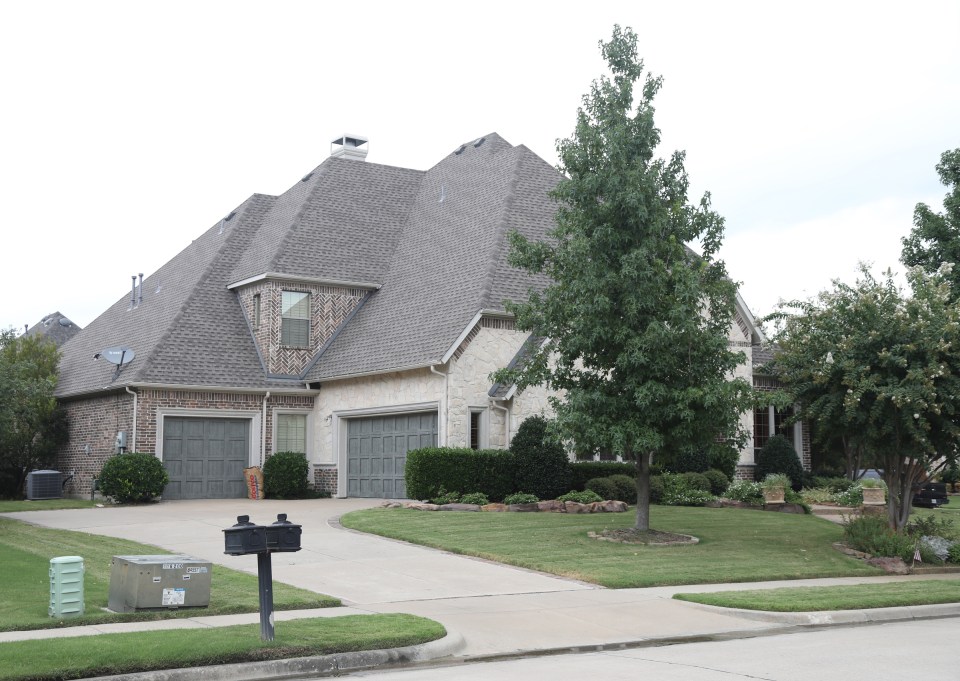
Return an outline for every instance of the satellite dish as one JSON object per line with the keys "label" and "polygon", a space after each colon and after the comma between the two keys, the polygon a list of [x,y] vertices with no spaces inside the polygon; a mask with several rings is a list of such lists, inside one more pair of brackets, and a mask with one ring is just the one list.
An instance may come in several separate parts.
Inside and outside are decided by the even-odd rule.
{"label": "satellite dish", "polygon": [[132,362],[135,357],[135,353],[133,349],[128,347],[117,346],[108,348],[104,350],[100,353],[100,357],[111,363],[121,367]]}

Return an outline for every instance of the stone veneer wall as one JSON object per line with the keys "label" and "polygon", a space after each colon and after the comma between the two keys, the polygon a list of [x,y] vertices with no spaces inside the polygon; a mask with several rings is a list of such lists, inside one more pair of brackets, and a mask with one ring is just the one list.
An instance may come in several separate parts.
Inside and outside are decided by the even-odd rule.
{"label": "stone veneer wall", "polygon": [[[356,308],[367,294],[366,290],[278,280],[262,280],[238,290],[238,297],[250,324],[254,326],[254,295],[261,295],[261,324],[253,330],[254,339],[269,373],[281,375],[299,375],[318,351],[332,336],[335,331]],[[282,291],[294,291],[310,293],[311,299],[310,348],[285,347],[280,344]]]}
{"label": "stone veneer wall", "polygon": [[[88,496],[92,479],[100,470],[105,460],[114,454],[114,443],[117,431],[127,432],[128,450],[156,454],[159,449],[156,442],[158,409],[163,408],[243,411],[258,419],[262,416],[263,394],[205,391],[187,391],[160,389],[136,389],[138,394],[136,443],[133,439],[133,397],[127,393],[65,402],[70,425],[70,439],[66,448],[59,453],[57,464],[63,472],[77,471],[78,477],[69,485],[67,493]],[[273,408],[312,409],[314,400],[312,395],[272,394],[267,403],[266,444],[266,458],[272,454],[273,440]],[[255,452],[260,450],[261,442],[250,442]],[[91,455],[85,455],[85,444],[91,445]]]}
{"label": "stone veneer wall", "polygon": [[[131,437],[133,397],[125,392],[115,394],[61,402],[67,413],[69,432],[69,439],[66,445],[59,451],[54,467],[65,474],[76,473],[74,477],[63,490],[67,496],[86,496],[90,494],[93,478],[97,476],[105,460],[113,455],[116,436],[119,431],[125,431]],[[128,440],[128,447],[133,445]]]}

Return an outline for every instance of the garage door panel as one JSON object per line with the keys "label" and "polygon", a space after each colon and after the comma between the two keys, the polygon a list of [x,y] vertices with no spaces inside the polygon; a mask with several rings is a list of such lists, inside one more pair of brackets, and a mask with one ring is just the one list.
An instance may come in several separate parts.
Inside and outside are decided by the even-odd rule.
{"label": "garage door panel", "polygon": [[346,490],[348,496],[405,498],[404,468],[407,450],[437,445],[437,413],[428,413],[400,414],[349,419],[346,424],[346,440],[347,458],[346,473],[347,481]]}
{"label": "garage door panel", "polygon": [[246,486],[243,477],[243,469],[248,459],[250,419],[165,417],[163,423],[163,464],[171,478],[162,495],[167,499],[217,498],[242,498],[246,496]]}

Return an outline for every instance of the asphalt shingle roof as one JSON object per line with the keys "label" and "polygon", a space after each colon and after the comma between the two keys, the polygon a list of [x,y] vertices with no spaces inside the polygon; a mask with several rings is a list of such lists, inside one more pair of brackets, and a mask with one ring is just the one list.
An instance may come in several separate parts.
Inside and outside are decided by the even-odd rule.
{"label": "asphalt shingle roof", "polygon": [[[227,286],[265,273],[379,285],[311,367],[303,380],[324,381],[357,374],[382,372],[437,363],[469,322],[481,309],[502,309],[503,298],[522,299],[530,286],[541,287],[546,279],[530,276],[507,265],[507,235],[515,229],[534,239],[543,238],[552,225],[555,206],[547,194],[561,176],[524,146],[514,147],[494,133],[465,144],[426,172],[331,157],[279,197],[254,195],[238,208],[231,221],[217,223],[143,283],[143,303],[130,310],[129,292],[65,347],[58,395],[69,396],[133,384],[176,384],[266,389],[279,384],[266,376],[235,292]],[[115,376],[115,366],[91,360],[94,354],[114,344],[134,348],[137,358]]]}
{"label": "asphalt shingle roof", "polygon": [[28,328],[25,332],[25,336],[42,336],[52,341],[58,346],[62,346],[79,332],[80,328],[59,311],[57,311],[43,317],[39,322]]}

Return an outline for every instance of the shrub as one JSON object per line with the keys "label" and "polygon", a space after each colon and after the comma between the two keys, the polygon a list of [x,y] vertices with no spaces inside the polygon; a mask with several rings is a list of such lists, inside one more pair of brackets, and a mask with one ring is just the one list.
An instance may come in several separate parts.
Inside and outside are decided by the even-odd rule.
{"label": "shrub", "polygon": [[917,542],[909,535],[897,533],[889,527],[885,518],[879,516],[869,515],[855,518],[848,521],[844,527],[844,541],[852,548],[875,556],[888,557],[899,557],[905,561],[911,561]]}
{"label": "shrub", "polygon": [[755,473],[757,479],[764,480],[768,474],[784,474],[790,479],[794,489],[798,491],[801,487],[803,473],[801,464],[793,447],[788,439],[780,435],[770,437],[761,450]]}
{"label": "shrub", "polygon": [[588,481],[586,485],[586,491],[591,491],[595,493],[604,500],[608,500],[615,499],[617,494],[617,485],[609,478],[595,478]]}
{"label": "shrub", "polygon": [[856,507],[863,504],[863,495],[862,486],[858,483],[854,483],[844,491],[834,494],[834,500],[839,506]]}
{"label": "shrub", "polygon": [[442,484],[436,494],[436,495],[429,499],[430,503],[441,505],[446,504],[456,503],[460,501],[460,496],[459,492],[453,491],[447,492]]}
{"label": "shrub", "polygon": [[118,503],[133,503],[146,502],[161,495],[169,477],[160,460],[150,453],[126,453],[114,456],[106,460],[98,477],[100,490],[105,495],[111,497]]}
{"label": "shrub", "polygon": [[728,499],[745,503],[757,505],[762,505],[764,501],[761,484],[749,481],[737,481],[730,485],[723,496]]}
{"label": "shrub", "polygon": [[480,492],[475,492],[471,493],[465,494],[460,498],[460,503],[469,504],[473,504],[483,506],[490,503],[486,495]]}
{"label": "shrub", "polygon": [[599,477],[610,477],[614,475],[626,475],[632,478],[636,477],[636,467],[634,463],[585,461],[570,464],[571,477],[570,488],[576,490],[584,490],[587,480]]}
{"label": "shrub", "polygon": [[814,482],[816,487],[825,488],[834,493],[844,492],[850,489],[856,483],[848,478],[844,477],[822,477],[814,476]]}
{"label": "shrub", "polygon": [[664,485],[662,475],[652,475],[650,478],[650,502],[656,504],[661,504],[663,499],[664,491]]}
{"label": "shrub", "polygon": [[570,488],[570,462],[562,443],[550,432],[548,420],[541,416],[533,416],[522,422],[511,442],[510,449],[515,458],[515,474],[513,491],[523,489],[543,498],[550,499]]}
{"label": "shrub", "polygon": [[266,460],[263,467],[264,485],[265,495],[269,498],[290,499],[303,498],[309,495],[310,488],[308,479],[309,465],[304,454],[297,452],[287,452],[276,452]]}
{"label": "shrub", "polygon": [[952,545],[948,550],[948,561],[952,563],[960,563],[960,541]]}
{"label": "shrub", "polygon": [[672,453],[664,457],[664,466],[670,473],[685,473],[690,472],[701,473],[706,471],[709,467],[709,459],[707,450],[699,448],[689,447]]}
{"label": "shrub", "polygon": [[937,518],[936,516],[916,516],[904,527],[904,531],[911,536],[915,538],[926,536],[936,536],[951,540],[960,538],[954,525],[952,519],[945,517]]}
{"label": "shrub", "polygon": [[583,504],[588,504],[604,500],[599,495],[594,492],[587,490],[583,491],[571,491],[556,498],[561,501],[571,501]]}
{"label": "shrub", "polygon": [[801,491],[801,497],[806,504],[821,504],[835,502],[834,494],[829,489],[822,487],[818,487],[816,488],[806,488]]}
{"label": "shrub", "polygon": [[473,490],[485,494],[489,499],[499,500],[514,491],[514,454],[504,450],[475,450],[467,448],[425,448],[408,452],[405,468],[406,493],[412,499],[430,499],[438,495],[442,486],[446,490]]}
{"label": "shrub", "polygon": [[925,562],[934,562],[927,558],[928,552],[936,562],[945,562],[949,557],[949,550],[954,543],[940,536],[921,536],[919,542],[919,547],[921,551],[922,560]]}
{"label": "shrub", "polygon": [[715,496],[722,496],[730,484],[730,480],[724,472],[716,469],[708,469],[703,475],[709,481],[709,492]]}
{"label": "shrub", "polygon": [[637,498],[637,485],[635,477],[621,474],[617,474],[608,478],[616,487],[616,494],[615,499],[630,504],[636,504]]}
{"label": "shrub", "polygon": [[688,472],[680,474],[685,480],[688,487],[692,490],[704,491],[709,493],[711,490],[711,484],[709,479],[704,474],[696,472]]}
{"label": "shrub", "polygon": [[[692,486],[691,480],[697,480],[688,476],[692,474],[664,474],[661,478],[664,489],[661,503],[665,505],[678,506],[701,506],[713,498],[708,491]],[[706,483],[709,488],[709,482]]]}
{"label": "shrub", "polygon": [[708,451],[709,469],[715,469],[720,471],[726,476],[729,481],[734,479],[738,462],[740,457],[740,452],[735,448],[728,444],[719,442],[711,444]]}
{"label": "shrub", "polygon": [[541,500],[535,495],[521,492],[517,492],[506,496],[503,500],[503,503],[509,505],[520,504],[535,503]]}

